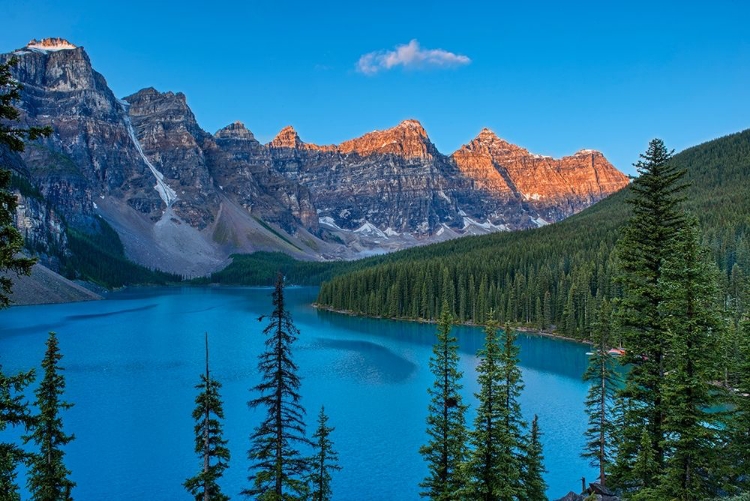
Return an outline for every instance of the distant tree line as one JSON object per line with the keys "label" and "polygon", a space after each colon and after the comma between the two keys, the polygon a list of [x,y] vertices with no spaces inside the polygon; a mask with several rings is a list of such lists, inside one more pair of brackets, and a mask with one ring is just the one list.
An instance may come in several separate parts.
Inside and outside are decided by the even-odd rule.
{"label": "distant tree line", "polygon": [[[451,315],[459,322],[485,324],[491,309],[501,323],[508,322],[546,331],[553,331],[572,338],[590,340],[597,310],[603,300],[612,301],[622,296],[621,286],[616,280],[619,258],[614,248],[632,211],[626,200],[632,194],[632,187],[628,187],[578,214],[559,223],[534,230],[465,238],[393,254],[383,263],[362,262],[359,267],[322,284],[317,302],[324,307],[377,317],[437,320],[443,299],[448,301]],[[747,276],[750,267],[750,223],[746,215],[750,212],[750,134],[750,130],[686,150],[669,161],[686,170],[685,209],[699,219],[703,243],[721,271],[718,287],[722,294],[726,314],[731,315],[736,328],[748,309]]]}

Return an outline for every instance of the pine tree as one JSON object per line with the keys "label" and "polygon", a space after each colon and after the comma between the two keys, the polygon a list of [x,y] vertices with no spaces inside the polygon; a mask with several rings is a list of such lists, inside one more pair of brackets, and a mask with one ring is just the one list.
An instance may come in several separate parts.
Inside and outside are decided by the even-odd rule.
{"label": "pine tree", "polygon": [[[35,378],[34,371],[22,372],[12,376],[5,376],[0,365],[0,432],[4,431],[8,426],[23,426],[28,430],[32,424],[32,420],[27,403],[23,397],[23,391]],[[17,444],[6,442],[0,442],[0,501],[20,501],[16,479],[16,467],[26,458],[26,454]]]}
{"label": "pine tree", "polygon": [[[671,154],[660,140],[654,138],[640,161],[635,164],[640,175],[630,187],[635,196],[628,201],[632,207],[632,215],[618,244],[618,254],[622,271],[623,296],[618,309],[626,352],[621,362],[630,366],[623,390],[619,392],[618,398],[628,401],[620,406],[624,410],[611,479],[615,485],[626,490],[642,488],[655,483],[665,461],[665,435],[664,424],[666,413],[662,382],[665,374],[668,355],[668,338],[665,332],[660,306],[664,300],[664,292],[660,282],[664,262],[668,258],[675,235],[684,225],[685,218],[680,208],[682,200],[680,193],[685,187],[681,182],[684,172],[670,162]],[[644,429],[648,436],[653,460],[657,468],[644,472],[645,477],[639,479],[634,473],[634,462],[638,455]]]}
{"label": "pine tree", "polygon": [[671,255],[665,262],[660,282],[664,292],[664,301],[660,307],[669,342],[670,361],[663,385],[664,401],[668,411],[664,419],[666,461],[659,487],[662,493],[683,501],[701,500],[718,495],[717,472],[722,471],[723,455],[718,453],[717,445],[721,442],[720,430],[725,428],[721,413],[708,410],[720,404],[718,389],[711,386],[719,354],[718,347],[725,325],[719,310],[718,273],[710,262],[707,251],[701,247],[697,221],[691,220],[674,240]]}
{"label": "pine tree", "polygon": [[525,493],[523,499],[534,500],[547,500],[546,493],[547,486],[542,476],[545,471],[543,463],[544,460],[542,446],[540,438],[542,433],[539,429],[538,422],[538,417],[536,414],[532,421],[530,433],[525,445],[524,449],[523,467],[521,477],[521,484]]}
{"label": "pine tree", "polygon": [[614,357],[607,352],[612,346],[612,340],[611,306],[607,300],[603,300],[597,314],[597,319],[594,324],[592,333],[593,351],[589,359],[589,363],[583,378],[590,386],[585,403],[586,411],[588,418],[588,426],[585,436],[587,442],[582,457],[590,459],[591,466],[599,469],[599,484],[606,486],[606,470],[611,461],[611,450],[614,439],[613,416],[614,396],[619,383],[619,378],[616,371]]}
{"label": "pine tree", "polygon": [[297,374],[298,367],[293,361],[291,348],[299,333],[294,325],[284,303],[283,278],[280,272],[277,277],[273,298],[274,311],[270,316],[270,322],[264,330],[266,350],[259,355],[258,368],[262,381],[252,389],[261,395],[247,403],[252,408],[264,407],[268,414],[253,432],[248,456],[251,461],[249,480],[253,483],[251,487],[243,491],[243,495],[254,496],[261,501],[282,501],[302,499],[306,496],[307,487],[304,479],[308,471],[307,461],[297,449],[297,445],[310,445],[305,436],[304,409],[300,402],[300,380]]}
{"label": "pine tree", "polygon": [[507,368],[503,366],[504,354],[497,333],[499,325],[494,319],[494,313],[490,311],[490,317],[485,326],[485,344],[478,354],[480,361],[477,368],[480,391],[476,396],[479,402],[473,429],[470,433],[471,455],[467,468],[469,476],[468,495],[464,496],[470,499],[492,501],[513,501],[519,496],[520,469],[516,454],[517,442],[508,425],[511,420],[507,396],[509,391],[506,387],[506,378]]}
{"label": "pine tree", "polygon": [[332,472],[340,470],[341,468],[338,462],[338,454],[333,447],[333,443],[329,436],[336,428],[327,426],[328,417],[325,413],[324,407],[321,408],[318,418],[318,427],[316,431],[313,435],[313,445],[315,452],[312,458],[309,459],[310,469],[309,481],[312,490],[311,497],[312,501],[330,501],[332,494],[331,481],[332,483]]}
{"label": "pine tree", "polygon": [[740,361],[737,371],[738,382],[734,392],[732,402],[734,409],[729,422],[729,459],[733,465],[730,484],[745,491],[750,491],[750,320],[746,320],[741,324]]}
{"label": "pine tree", "polygon": [[[520,350],[516,343],[517,339],[517,333],[507,323],[503,330],[500,371],[502,382],[503,393],[501,400],[506,409],[504,427],[509,437],[510,447],[510,455],[512,462],[505,466],[511,478],[521,474],[525,461],[524,452],[526,442],[524,431],[527,425],[523,420],[519,399],[524,386],[522,379],[522,375],[519,365],[519,354]],[[522,481],[518,486],[519,499],[532,499],[524,494],[525,487]]]}
{"label": "pine tree", "polygon": [[39,386],[35,391],[35,404],[40,413],[34,417],[32,432],[24,437],[25,442],[33,441],[40,451],[31,455],[29,462],[29,474],[27,485],[34,501],[64,501],[71,500],[71,490],[76,484],[69,479],[70,472],[64,464],[64,452],[61,447],[72,441],[76,437],[64,433],[60,411],[70,409],[73,405],[61,399],[65,389],[65,379],[61,372],[65,369],[58,364],[62,357],[55,332],[50,332],[46,343],[47,349],[41,365],[45,374]]}
{"label": "pine tree", "polygon": [[230,459],[230,452],[227,446],[227,441],[223,439],[222,420],[224,419],[223,406],[219,391],[222,385],[212,377],[209,370],[209,360],[208,337],[206,332],[205,337],[205,373],[200,375],[200,383],[195,387],[200,391],[195,400],[196,407],[193,411],[192,416],[196,423],[194,428],[195,434],[195,451],[202,463],[202,469],[198,474],[186,480],[183,484],[188,492],[195,497],[196,501],[228,501],[229,497],[223,494],[217,482],[227,467]]}
{"label": "pine tree", "polygon": [[430,361],[430,369],[435,379],[432,387],[428,390],[431,400],[428,407],[427,428],[429,442],[420,448],[420,452],[428,463],[429,474],[420,485],[424,490],[420,495],[437,500],[454,500],[465,482],[463,475],[463,465],[467,459],[465,414],[467,406],[463,404],[460,392],[462,373],[458,368],[459,360],[457,339],[450,334],[453,319],[450,313],[448,301],[444,301],[438,325],[437,338]]}

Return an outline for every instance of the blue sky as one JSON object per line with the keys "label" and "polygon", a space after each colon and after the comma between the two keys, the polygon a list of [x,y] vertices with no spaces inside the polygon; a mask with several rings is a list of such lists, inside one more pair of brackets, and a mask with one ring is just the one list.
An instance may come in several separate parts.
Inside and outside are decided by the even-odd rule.
{"label": "blue sky", "polygon": [[320,144],[336,143],[413,118],[420,120],[438,149],[447,155],[473,138],[484,127],[533,152],[559,157],[587,147],[600,150],[620,169],[628,173],[650,139],[659,137],[676,150],[750,127],[750,3],[743,0],[702,2],[511,2],[251,2],[169,2],[149,1],[109,2],[0,0],[0,53],[22,47],[32,38],[59,36],[86,48],[96,69],[104,75],[119,98],[146,87],[183,92],[203,129],[212,132],[236,120],[244,122],[262,142],[269,141],[285,125],[294,125],[303,140]]}

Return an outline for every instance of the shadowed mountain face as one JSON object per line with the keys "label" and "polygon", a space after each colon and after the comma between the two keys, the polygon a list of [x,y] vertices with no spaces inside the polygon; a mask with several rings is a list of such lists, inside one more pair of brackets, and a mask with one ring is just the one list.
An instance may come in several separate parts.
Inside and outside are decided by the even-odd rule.
{"label": "shadowed mountain face", "polygon": [[190,275],[218,268],[233,251],[280,250],[305,259],[351,258],[467,235],[529,228],[561,220],[627,185],[628,180],[599,153],[588,149],[558,160],[537,155],[504,141],[487,129],[450,156],[439,153],[418,121],[407,120],[390,129],[372,132],[338,145],[321,146],[305,143],[292,127],[286,127],[268,145],[260,144],[246,127],[237,121],[212,135],[200,128],[183,94],[144,89],[121,100],[114,97],[103,76],[94,71],[84,49],[59,39],[46,39],[0,57],[3,63],[14,55],[19,61],[12,74],[24,85],[20,107],[24,125],[53,125],[52,137],[30,145],[13,166],[18,175],[27,179],[46,201],[46,215],[27,202],[19,217],[39,233],[53,234],[51,210],[74,228],[95,232],[100,215],[119,233],[129,258],[147,266]]}

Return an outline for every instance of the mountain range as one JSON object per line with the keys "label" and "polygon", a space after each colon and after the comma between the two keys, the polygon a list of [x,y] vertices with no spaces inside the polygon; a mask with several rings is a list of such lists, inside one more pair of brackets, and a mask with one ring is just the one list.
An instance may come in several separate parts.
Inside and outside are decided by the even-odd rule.
{"label": "mountain range", "polygon": [[144,266],[187,276],[202,275],[227,265],[230,254],[280,250],[298,259],[317,260],[350,259],[470,235],[534,228],[562,220],[628,185],[628,179],[595,150],[584,149],[559,159],[534,154],[504,140],[488,129],[450,155],[439,152],[418,120],[405,120],[389,130],[375,131],[337,145],[317,145],[304,142],[292,127],[286,127],[268,144],[261,144],[241,122],[235,122],[212,134],[201,129],[183,94],[147,88],[118,100],[102,75],[95,71],[85,50],[61,39],[43,39],[0,57],[0,64],[16,58],[13,75],[23,86],[19,107],[22,126],[52,125],[52,136],[29,144],[21,155],[0,149],[0,161],[14,171],[14,182],[21,198],[15,218],[29,245],[54,267],[57,257],[70,252],[70,230],[86,235],[105,235],[114,228],[126,258]]}

